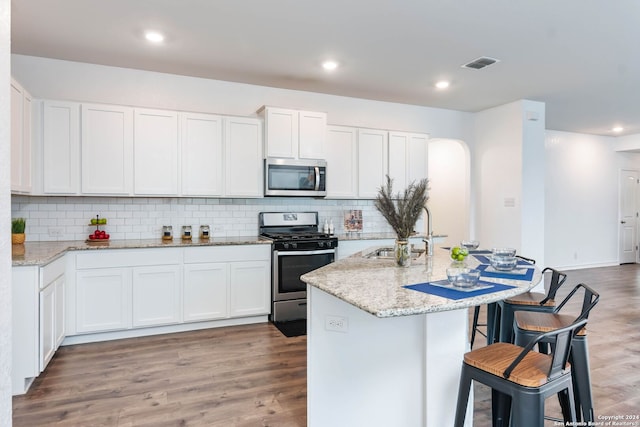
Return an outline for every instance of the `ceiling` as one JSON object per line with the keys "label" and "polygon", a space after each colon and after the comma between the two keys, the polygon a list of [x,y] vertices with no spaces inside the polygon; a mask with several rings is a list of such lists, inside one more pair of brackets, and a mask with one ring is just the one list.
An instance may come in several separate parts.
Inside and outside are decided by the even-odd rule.
{"label": "ceiling", "polygon": [[[331,94],[474,112],[522,99],[546,102],[546,129],[613,136],[612,127],[617,124],[625,129],[620,135],[640,133],[640,49],[640,3],[636,0],[395,0],[61,0],[12,0],[12,53],[22,54]],[[460,67],[481,56],[499,59],[498,63],[479,71]],[[156,29],[167,36],[161,45],[152,45],[142,38],[145,29]],[[319,66],[326,58],[340,62],[339,68],[329,74]],[[447,90],[436,89],[433,84],[442,79],[451,81]]]}

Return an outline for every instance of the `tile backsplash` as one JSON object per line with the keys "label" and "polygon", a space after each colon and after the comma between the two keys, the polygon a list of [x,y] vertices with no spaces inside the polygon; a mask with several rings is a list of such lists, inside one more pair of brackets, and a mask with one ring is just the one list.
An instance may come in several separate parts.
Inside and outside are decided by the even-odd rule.
{"label": "tile backsplash", "polygon": [[307,198],[220,199],[216,198],[178,198],[76,197],[24,196],[12,195],[12,217],[26,217],[26,241],[84,240],[96,228],[88,223],[97,215],[108,219],[107,226],[100,226],[108,231],[112,239],[139,239],[160,238],[162,225],[173,225],[174,235],[179,235],[182,225],[191,225],[195,231],[202,224],[210,225],[212,237],[254,236],[258,234],[258,213],[264,211],[318,211],[321,227],[325,219],[333,221],[337,235],[344,232],[343,215],[345,210],[360,209],[363,215],[363,233],[392,232],[391,228],[375,208],[372,200],[330,200]]}

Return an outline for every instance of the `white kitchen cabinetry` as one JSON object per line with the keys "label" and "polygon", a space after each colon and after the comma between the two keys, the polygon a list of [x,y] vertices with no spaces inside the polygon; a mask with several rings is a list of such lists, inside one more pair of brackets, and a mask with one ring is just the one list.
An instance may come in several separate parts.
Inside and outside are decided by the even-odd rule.
{"label": "white kitchen cabinetry", "polygon": [[76,275],[76,332],[81,333],[120,330],[130,328],[131,322],[131,278],[130,271],[125,268],[103,268],[78,271]]}
{"label": "white kitchen cabinetry", "polygon": [[262,197],[264,192],[263,181],[262,130],[262,123],[259,119],[246,118],[224,117],[224,122],[225,180],[225,197]]}
{"label": "white kitchen cabinetry", "polygon": [[30,266],[12,268],[12,320],[13,332],[12,345],[13,353],[12,376],[12,384],[13,394],[21,394],[26,392],[32,381],[36,377],[44,370],[65,336],[64,320],[65,316],[65,258],[62,257],[42,267]]}
{"label": "white kitchen cabinetry", "polygon": [[190,113],[180,113],[181,151],[182,162],[181,167],[181,194],[185,196],[219,196],[223,194],[223,163],[222,117],[214,115]]}
{"label": "white kitchen cabinetry", "polygon": [[403,132],[389,132],[388,150],[389,168],[389,175],[394,181],[394,187],[395,191],[400,191],[408,186],[411,182],[420,180],[427,177],[427,153],[428,135]]}
{"label": "white kitchen cabinetry", "polygon": [[184,311],[185,319],[200,320],[266,315],[270,313],[270,290],[271,250],[270,245],[239,245],[235,246],[192,248],[185,249]]}
{"label": "white kitchen cabinetry", "polygon": [[12,79],[10,84],[11,94],[11,186],[11,191],[18,193],[29,193],[32,188],[32,178],[31,180],[32,166],[31,149],[32,145],[31,134],[32,100],[31,96],[19,83]]}
{"label": "white kitchen cabinetry", "polygon": [[132,294],[132,324],[133,328],[140,327],[179,323],[181,321],[180,302],[181,274],[180,267],[176,265],[140,267],[133,269]]}
{"label": "white kitchen cabinetry", "polygon": [[357,134],[357,129],[343,126],[337,126],[329,125],[327,129],[326,154],[327,168],[327,198],[348,198],[353,199],[358,197],[357,187],[358,179]]}
{"label": "white kitchen cabinetry", "polygon": [[132,193],[133,143],[133,108],[111,105],[98,105],[82,104],[82,136],[81,140],[82,154],[81,168],[82,172],[82,194],[101,194],[128,195]]}
{"label": "white kitchen cabinetry", "polygon": [[226,318],[229,312],[228,305],[228,267],[227,263],[198,263],[194,264],[185,264],[184,269],[183,294],[183,317],[185,322],[199,321]]}
{"label": "white kitchen cabinetry", "polygon": [[363,129],[358,129],[358,197],[368,199],[376,199],[379,187],[385,184],[388,167],[387,149],[388,139],[388,132],[383,130]]}
{"label": "white kitchen cabinetry", "polygon": [[136,195],[178,195],[178,175],[179,153],[178,128],[178,112],[170,111],[135,109],[134,126],[134,191]]}
{"label": "white kitchen cabinetry", "polygon": [[254,261],[234,262],[229,264],[230,272],[230,317],[240,317],[253,315],[268,314],[270,310],[270,262],[265,260],[260,261]]}
{"label": "white kitchen cabinetry", "polygon": [[180,310],[179,312],[181,275],[180,268],[182,253],[179,248],[167,248],[153,249],[145,249],[88,251],[76,254],[75,308],[76,312],[75,333],[86,333],[125,330],[137,327],[162,325],[180,322]]}
{"label": "white kitchen cabinetry", "polygon": [[327,121],[327,113],[294,110],[272,107],[265,107],[259,111],[265,118],[265,132],[266,156],[279,158],[324,159]]}
{"label": "white kitchen cabinetry", "polygon": [[63,195],[72,195],[80,193],[80,104],[71,102],[51,101],[42,101],[41,133],[42,143],[40,152],[42,159],[42,194]]}

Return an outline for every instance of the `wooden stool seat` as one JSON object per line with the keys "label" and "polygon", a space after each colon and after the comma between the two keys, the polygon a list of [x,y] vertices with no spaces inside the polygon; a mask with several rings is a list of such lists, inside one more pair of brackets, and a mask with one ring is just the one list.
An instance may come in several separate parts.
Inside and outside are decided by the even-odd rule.
{"label": "wooden stool seat", "polygon": [[[526,311],[517,311],[514,313],[515,325],[522,330],[542,333],[565,327],[570,325],[576,320],[574,316],[562,314]],[[577,336],[586,336],[586,328],[583,328],[578,331]]]}
{"label": "wooden stool seat", "polygon": [[[546,295],[541,293],[532,292],[528,292],[523,294],[514,296],[505,300],[506,303],[517,305],[523,305],[540,306],[542,301],[545,299]],[[554,299],[548,299],[542,306],[552,307],[556,305]]]}
{"label": "wooden stool seat", "polygon": [[[494,343],[494,344],[474,350],[464,355],[464,362],[469,365],[490,373],[497,376],[502,377],[505,371],[515,359],[523,350],[523,347],[507,343]],[[526,387],[539,387],[547,383],[549,370],[551,365],[551,356],[535,352],[529,352],[511,373],[508,380]],[[565,369],[568,371],[570,367],[568,363]]]}

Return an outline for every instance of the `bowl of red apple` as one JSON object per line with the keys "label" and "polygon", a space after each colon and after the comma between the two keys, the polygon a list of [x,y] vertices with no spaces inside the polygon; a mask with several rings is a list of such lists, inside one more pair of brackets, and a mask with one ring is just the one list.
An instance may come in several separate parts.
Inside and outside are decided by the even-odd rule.
{"label": "bowl of red apple", "polygon": [[97,241],[102,240],[108,240],[110,237],[109,233],[108,235],[104,230],[96,230],[94,233],[90,234],[88,238],[93,241],[93,240]]}

